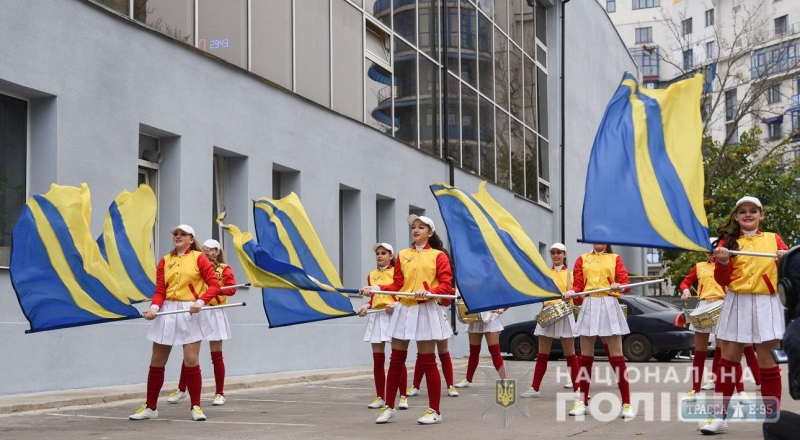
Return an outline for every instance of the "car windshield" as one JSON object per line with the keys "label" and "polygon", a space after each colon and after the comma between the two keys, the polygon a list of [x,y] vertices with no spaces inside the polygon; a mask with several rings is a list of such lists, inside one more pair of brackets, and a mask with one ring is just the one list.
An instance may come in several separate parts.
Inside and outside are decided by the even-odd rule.
{"label": "car windshield", "polygon": [[683,310],[679,307],[661,300],[656,299],[637,296],[635,299],[640,304],[647,308],[657,311],[680,311]]}

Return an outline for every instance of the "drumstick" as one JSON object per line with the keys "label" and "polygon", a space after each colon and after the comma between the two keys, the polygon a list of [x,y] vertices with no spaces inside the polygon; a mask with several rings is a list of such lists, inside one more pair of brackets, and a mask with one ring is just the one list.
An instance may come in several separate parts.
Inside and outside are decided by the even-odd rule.
{"label": "drumstick", "polygon": [[[631,283],[626,285],[620,285],[620,290],[626,289],[632,287],[634,287],[663,282],[666,280],[664,279],[658,279],[656,280],[652,280],[635,283]],[[607,288],[599,289],[588,291],[572,293],[571,297],[589,295],[591,294],[611,291],[611,287]]]}
{"label": "drumstick", "polygon": [[[246,306],[246,301],[241,303],[237,303],[220,305],[216,306],[207,306],[200,309],[201,311],[219,309],[234,307]],[[156,316],[159,316],[171,314],[186,313],[190,312],[190,309],[183,309],[181,310],[175,310],[171,311],[159,312],[155,313]]]}

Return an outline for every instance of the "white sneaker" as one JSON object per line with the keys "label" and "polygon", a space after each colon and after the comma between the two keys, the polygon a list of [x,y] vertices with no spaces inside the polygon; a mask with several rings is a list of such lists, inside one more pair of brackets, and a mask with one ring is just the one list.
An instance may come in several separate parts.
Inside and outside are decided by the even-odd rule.
{"label": "white sneaker", "polygon": [[[458,397],[459,395],[458,391],[456,390],[455,386],[452,386],[448,388],[447,393],[448,391],[448,396],[453,397]],[[431,422],[434,423],[436,422]]]}
{"label": "white sneaker", "polygon": [[368,408],[372,409],[376,409],[381,408],[385,406],[385,400],[379,397],[376,397],[371,404],[368,405]]}
{"label": "white sneaker", "polygon": [[383,424],[388,422],[391,418],[395,417],[396,413],[396,410],[392,408],[387,407],[383,407],[380,416],[376,419],[376,423],[379,424]]}
{"label": "white sneaker", "polygon": [[442,418],[441,415],[436,413],[433,409],[429,408],[426,412],[425,415],[416,421],[420,424],[434,424],[440,422]]}
{"label": "white sneaker", "polygon": [[567,413],[571,416],[582,416],[588,414],[588,408],[584,403],[580,401],[576,401],[573,405],[573,406],[572,410]]}
{"label": "white sneaker", "polygon": [[540,397],[540,392],[534,389],[535,388],[530,388],[529,390],[519,395],[519,397],[524,398],[536,398]]}
{"label": "white sneaker", "polygon": [[740,404],[745,405],[749,405],[753,404],[753,402],[749,397],[743,390],[742,392],[738,393],[737,398]]}
{"label": "white sneaker", "polygon": [[158,419],[158,411],[150,409],[146,405],[142,405],[139,409],[136,410],[134,414],[130,415],[129,418],[131,420]]}
{"label": "white sneaker", "polygon": [[221,394],[216,394],[214,399],[212,405],[216,406],[220,406],[225,404],[226,400],[225,396]]}
{"label": "white sneaker", "polygon": [[409,397],[414,396],[416,396],[420,394],[420,390],[418,388],[412,387],[408,387],[407,390],[407,394],[405,394]]}
{"label": "white sneaker", "polygon": [[723,419],[714,417],[710,417],[707,422],[704,426],[700,428],[701,433],[706,435],[710,435],[727,431],[728,425]]}
{"label": "white sneaker", "polygon": [[687,392],[683,398],[682,397],[681,401],[691,402],[695,402],[696,400],[697,392],[696,394],[694,390]]}
{"label": "white sneaker", "polygon": [[565,383],[563,387],[566,389],[572,389],[574,388],[574,384],[570,381],[570,382]]}
{"label": "white sneaker", "polygon": [[176,390],[169,394],[167,401],[167,402],[171,404],[174,404],[188,397],[188,393],[186,391]]}
{"label": "white sneaker", "polygon": [[399,401],[398,408],[398,409],[403,410],[405,410],[409,408],[408,400],[406,396],[401,396]]}
{"label": "white sneaker", "polygon": [[468,381],[467,379],[464,379],[458,383],[454,385],[457,388],[465,388],[472,387],[473,385],[473,383]]}
{"label": "white sneaker", "polygon": [[702,384],[701,389],[704,390],[713,390],[715,389],[715,385],[713,381],[707,381],[703,386]]}
{"label": "white sneaker", "polygon": [[205,421],[206,417],[203,412],[200,406],[196,405],[192,407],[191,412],[192,417],[194,421]]}
{"label": "white sneaker", "polygon": [[622,407],[622,411],[621,415],[622,419],[632,419],[635,417],[635,413],[632,410],[632,408],[630,404],[624,404]]}

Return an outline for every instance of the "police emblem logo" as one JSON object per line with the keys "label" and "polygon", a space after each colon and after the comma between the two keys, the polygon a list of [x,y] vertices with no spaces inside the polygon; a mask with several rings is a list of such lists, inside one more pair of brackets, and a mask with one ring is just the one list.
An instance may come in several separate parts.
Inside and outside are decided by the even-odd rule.
{"label": "police emblem logo", "polygon": [[495,379],[495,405],[499,406],[502,408],[506,409],[516,404],[517,388],[516,383],[516,379]]}

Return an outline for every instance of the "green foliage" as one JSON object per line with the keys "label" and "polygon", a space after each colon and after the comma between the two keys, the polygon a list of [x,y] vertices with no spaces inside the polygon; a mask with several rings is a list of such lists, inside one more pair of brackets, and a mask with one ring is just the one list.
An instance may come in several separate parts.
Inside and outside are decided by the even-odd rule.
{"label": "green foliage", "polygon": [[[773,149],[761,145],[758,127],[741,135],[739,144],[724,144],[704,136],[702,149],[708,189],[704,200],[711,236],[718,237],[718,228],[728,221],[736,201],[745,195],[751,195],[759,198],[764,206],[765,216],[759,227],[763,230],[778,233],[790,247],[800,243],[800,180],[800,161],[796,160],[786,141]],[[705,253],[664,250],[661,255],[667,267],[665,275],[670,278],[677,293],[679,283],[697,262],[704,261]]]}

